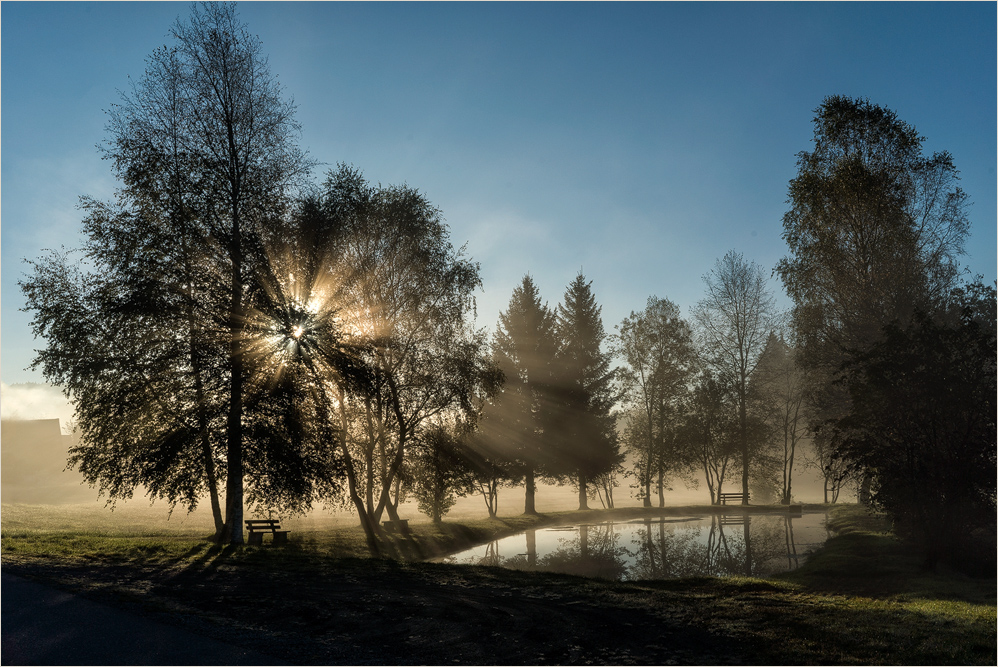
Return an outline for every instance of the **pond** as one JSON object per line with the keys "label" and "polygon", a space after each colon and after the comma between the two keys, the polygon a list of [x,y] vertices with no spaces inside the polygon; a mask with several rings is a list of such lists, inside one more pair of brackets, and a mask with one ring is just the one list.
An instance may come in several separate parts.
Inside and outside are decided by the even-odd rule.
{"label": "pond", "polygon": [[531,530],[482,545],[436,560],[444,563],[500,566],[514,569],[556,572],[618,580],[663,579],[696,576],[766,576],[795,569],[803,563],[808,554],[824,544],[828,536],[825,512],[797,515],[756,513],[682,517],[650,517],[623,521],[557,526]]}

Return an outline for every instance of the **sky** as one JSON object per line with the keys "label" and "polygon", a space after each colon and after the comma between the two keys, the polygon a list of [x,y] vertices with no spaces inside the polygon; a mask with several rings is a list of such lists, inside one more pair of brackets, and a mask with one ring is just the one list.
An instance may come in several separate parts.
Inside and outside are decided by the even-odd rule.
{"label": "sky", "polygon": [[[796,174],[796,153],[811,148],[814,110],[827,95],[862,97],[892,109],[925,136],[925,152],[950,151],[973,203],[965,267],[992,283],[996,278],[996,3],[310,3],[239,3],[240,17],[261,40],[272,70],[296,104],[303,148],[321,164],[316,179],[339,162],[353,164],[373,183],[411,185],[442,210],[454,242],[480,263],[484,289],[477,294],[479,325],[493,329],[514,288],[528,272],[552,307],[580,270],[591,281],[608,332],[652,295],[675,301],[686,315],[703,294],[702,278],[728,250],[735,249],[768,272],[787,251],[781,236],[789,182]],[[169,26],[189,13],[188,3],[58,3],[0,2],[0,272],[0,368],[6,415],[17,401],[12,384],[44,381],[39,371],[27,370],[37,347],[17,282],[45,249],[79,245],[80,195],[110,200],[117,185],[96,147],[105,137],[106,111],[143,71],[146,56],[170,41]],[[776,279],[770,283],[782,308],[790,305]],[[54,417],[29,406],[21,416]]]}

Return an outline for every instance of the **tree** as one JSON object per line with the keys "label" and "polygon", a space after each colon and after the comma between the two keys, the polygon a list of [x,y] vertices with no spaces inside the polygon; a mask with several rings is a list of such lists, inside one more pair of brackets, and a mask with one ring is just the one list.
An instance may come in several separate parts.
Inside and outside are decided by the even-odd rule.
{"label": "tree", "polygon": [[798,445],[807,433],[808,417],[806,398],[808,387],[804,372],[797,364],[795,351],[791,349],[781,337],[771,333],[759,361],[756,372],[756,390],[762,405],[762,413],[772,435],[781,477],[779,493],[781,504],[790,504],[792,495],[792,480]]}
{"label": "tree", "polygon": [[415,442],[413,462],[413,491],[420,511],[429,516],[436,523],[440,523],[443,517],[456,501],[457,493],[467,487],[470,470],[462,453],[459,441],[447,426],[436,424],[420,433],[419,439]]}
{"label": "tree", "polygon": [[841,378],[848,389],[853,407],[847,416],[833,423],[842,444],[842,453],[859,468],[874,473],[873,502],[893,514],[898,531],[921,542],[930,566],[943,559],[964,568],[983,564],[983,571],[994,572],[996,429],[996,355],[995,290],[981,286],[955,295],[950,308],[935,317],[917,311],[908,328],[894,323],[884,328],[883,338],[845,364]]}
{"label": "tree", "polygon": [[557,351],[555,314],[540,300],[539,292],[531,277],[527,274],[512,294],[507,310],[501,313],[492,345],[495,362],[505,378],[505,384],[485,413],[481,442],[490,455],[516,462],[509,472],[525,484],[524,514],[535,514],[535,479],[552,465],[557,457],[553,456],[545,437],[551,435],[553,376],[552,364]]}
{"label": "tree", "polygon": [[588,509],[588,482],[599,475],[609,473],[621,459],[616,430],[616,417],[612,412],[617,399],[614,385],[616,374],[611,367],[612,354],[602,349],[606,336],[591,285],[580,272],[567,289],[563,302],[557,309],[556,334],[559,340],[557,363],[557,425],[550,437],[561,440],[562,461],[559,466],[572,472],[578,489],[580,510]]}
{"label": "tree", "polygon": [[626,446],[638,455],[637,466],[640,493],[646,507],[651,506],[651,488],[656,476],[660,506],[664,504],[664,486],[669,475],[682,465],[682,452],[677,439],[681,409],[681,402],[685,395],[694,360],[690,327],[680,316],[678,307],[670,301],[651,296],[642,313],[633,313],[617,327],[616,352],[628,365],[622,372],[625,395],[631,406],[625,437]]}
{"label": "tree", "polygon": [[[294,119],[294,104],[281,98],[283,92],[271,75],[259,41],[239,22],[233,4],[206,3],[193,8],[188,22],[177,21],[171,31],[177,46],[158,50],[149,59],[146,75],[110,114],[111,141],[104,151],[129,188],[144,188],[147,201],[159,200],[180,240],[192,249],[199,240],[207,241],[201,248],[212,253],[205,261],[225,284],[212,286],[213,290],[224,289],[228,296],[224,308],[216,306],[203,321],[226,331],[225,363],[216,370],[227,378],[225,435],[226,495],[225,529],[233,543],[241,543],[244,481],[243,428],[246,330],[246,281],[256,265],[263,263],[261,236],[266,225],[284,210],[288,193],[312,166],[294,142],[300,130]],[[197,349],[192,358],[200,365]]]}
{"label": "tree", "polygon": [[[71,464],[79,469],[84,479],[112,501],[129,498],[142,485],[152,498],[162,498],[172,506],[180,503],[192,511],[212,481],[210,464],[214,464],[223,405],[197,401],[189,363],[189,340],[182,312],[170,294],[149,281],[137,285],[123,269],[125,250],[134,249],[134,244],[85,233],[84,255],[94,268],[90,271],[64,253],[53,253],[31,263],[32,273],[19,283],[26,296],[27,310],[33,311],[32,327],[36,336],[46,339],[46,347],[37,353],[32,367],[40,367],[47,381],[62,387],[75,406],[80,444],[73,449]],[[158,257],[150,262],[139,262],[143,271],[164,258]],[[206,434],[201,417],[207,412],[210,421]],[[208,437],[208,451],[203,450],[202,434]]]}
{"label": "tree", "polygon": [[716,504],[738,449],[737,411],[732,383],[712,374],[709,368],[701,371],[692,388],[685,398],[683,436],[688,443],[690,454],[704,473],[710,495],[710,504]]}
{"label": "tree", "polygon": [[810,453],[805,455],[805,465],[816,470],[822,475],[823,483],[823,501],[827,503],[836,503],[842,490],[854,477],[855,471],[846,459],[837,453],[829,436],[829,429],[820,429],[812,435]]}
{"label": "tree", "polygon": [[746,262],[740,253],[729,251],[704,278],[708,295],[694,307],[694,317],[698,325],[700,339],[711,365],[721,374],[732,379],[737,400],[739,441],[742,464],[742,491],[746,505],[749,491],[750,441],[748,408],[749,398],[749,380],[755,370],[767,338],[775,323],[773,296],[766,286],[766,279],[761,268],[753,262]]}
{"label": "tree", "polygon": [[892,111],[867,101],[832,95],[815,110],[814,150],[798,154],[798,174],[789,184],[789,209],[783,219],[784,234],[790,252],[775,268],[794,304],[793,321],[811,363],[840,363],[842,349],[866,347],[880,337],[883,326],[897,320],[904,324],[916,310],[942,300],[958,279],[957,260],[969,228],[967,195],[956,185],[958,173],[948,152],[922,155],[924,138]]}
{"label": "tree", "polygon": [[[957,185],[958,173],[948,152],[922,155],[923,136],[891,110],[861,99],[834,96],[826,98],[815,111],[813,151],[798,153],[798,174],[789,184],[789,209],[783,218],[784,234],[790,252],[775,268],[794,304],[793,323],[804,365],[809,369],[814,385],[814,426],[845,417],[851,411],[849,392],[833,380],[840,366],[881,339],[886,326],[895,323],[906,328],[917,310],[930,312],[941,305],[959,277],[958,262],[970,224],[967,217],[968,197]],[[841,444],[831,439],[828,444],[837,452]],[[861,486],[868,488],[872,480],[867,476]]]}
{"label": "tree", "polygon": [[496,518],[498,511],[498,491],[501,485],[511,480],[514,476],[511,471],[514,462],[495,453],[492,447],[486,444],[482,436],[483,431],[479,430],[469,436],[462,452],[466,464],[470,470],[470,474],[465,491],[469,494],[480,494],[484,501],[490,518]]}
{"label": "tree", "polygon": [[339,310],[340,326],[364,346],[363,363],[369,370],[368,383],[356,390],[334,381],[332,389],[340,428],[340,450],[345,462],[349,497],[367,533],[370,547],[376,551],[376,536],[383,513],[397,521],[403,477],[408,471],[407,450],[439,421],[468,420],[481,409],[481,403],[495,392],[502,376],[488,357],[485,332],[473,329],[468,321],[474,305],[473,292],[480,285],[478,266],[453,247],[439,211],[419,192],[406,186],[371,187],[356,170],[341,165],[326,181],[323,192],[309,206],[306,214],[321,221],[322,235],[336,235],[335,256],[328,261],[323,274],[334,289],[334,302]]}

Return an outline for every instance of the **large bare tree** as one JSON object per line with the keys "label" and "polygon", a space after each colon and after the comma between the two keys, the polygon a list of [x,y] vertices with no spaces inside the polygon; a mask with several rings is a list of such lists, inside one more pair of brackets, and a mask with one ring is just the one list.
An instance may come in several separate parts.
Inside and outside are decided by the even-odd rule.
{"label": "large bare tree", "polygon": [[745,495],[742,502],[747,504],[749,488],[750,448],[748,417],[748,391],[750,378],[754,372],[769,335],[775,324],[774,300],[762,268],[753,262],[746,261],[741,254],[732,250],[716,262],[712,271],[704,277],[706,295],[693,310],[699,337],[707,358],[719,373],[732,379],[737,399],[739,440],[742,465],[742,491]]}

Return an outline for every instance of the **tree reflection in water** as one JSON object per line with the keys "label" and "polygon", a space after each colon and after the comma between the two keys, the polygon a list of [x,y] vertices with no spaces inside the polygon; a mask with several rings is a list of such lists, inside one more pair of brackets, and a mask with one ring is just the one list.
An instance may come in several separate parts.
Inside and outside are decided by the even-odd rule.
{"label": "tree reflection in water", "polygon": [[736,575],[755,576],[772,573],[771,560],[781,558],[791,551],[796,555],[795,547],[792,542],[792,531],[784,533],[784,527],[793,521],[790,517],[782,517],[779,523],[769,521],[753,523],[752,516],[722,516],[711,516],[710,525],[677,530],[663,521],[646,519],[643,527],[638,529],[638,537],[633,541],[637,548],[633,565],[628,573],[627,579],[656,579],[701,576],[727,576]]}
{"label": "tree reflection in water", "polygon": [[[444,560],[451,562],[496,566],[525,570],[548,571],[619,580],[659,579],[700,576],[762,576],[799,567],[802,561],[794,535],[793,521],[804,521],[805,533],[811,534],[803,554],[824,541],[828,534],[817,524],[824,516],[811,515],[805,520],[802,516],[730,514],[712,516],[708,519],[654,517],[623,523],[588,524],[526,531],[524,535],[493,542]],[[543,546],[538,553],[538,533],[544,534]],[[513,550],[520,552],[503,556]]]}

